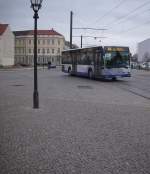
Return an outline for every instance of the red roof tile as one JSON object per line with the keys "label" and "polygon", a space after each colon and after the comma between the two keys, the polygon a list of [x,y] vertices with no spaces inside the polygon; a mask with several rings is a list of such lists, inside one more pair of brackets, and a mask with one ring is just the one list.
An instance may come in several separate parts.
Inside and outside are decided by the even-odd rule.
{"label": "red roof tile", "polygon": [[[56,35],[63,36],[61,34],[52,29],[50,30],[37,30],[37,34],[40,35]],[[30,35],[34,35],[34,30],[26,30],[24,31],[14,31],[15,36],[23,36]]]}
{"label": "red roof tile", "polygon": [[0,24],[0,35],[2,35],[4,33],[8,26],[8,24]]}

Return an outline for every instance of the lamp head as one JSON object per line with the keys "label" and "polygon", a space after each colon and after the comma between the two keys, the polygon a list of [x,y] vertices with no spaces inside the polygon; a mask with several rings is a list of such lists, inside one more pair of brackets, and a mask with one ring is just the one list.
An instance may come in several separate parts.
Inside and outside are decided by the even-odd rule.
{"label": "lamp head", "polygon": [[41,7],[42,5],[42,1],[44,0],[30,0],[31,4],[31,9],[32,7],[34,11],[38,11]]}

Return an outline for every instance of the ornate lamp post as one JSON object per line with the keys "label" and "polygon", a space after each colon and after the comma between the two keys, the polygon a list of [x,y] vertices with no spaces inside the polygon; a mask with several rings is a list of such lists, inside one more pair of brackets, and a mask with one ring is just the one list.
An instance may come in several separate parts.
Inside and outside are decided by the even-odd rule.
{"label": "ornate lamp post", "polygon": [[37,76],[37,19],[39,18],[38,13],[38,12],[41,7],[42,1],[44,0],[30,0],[31,2],[31,8],[32,8],[34,12],[34,17],[33,15],[34,21],[34,85],[33,100],[33,108],[39,108],[39,100],[38,91]]}

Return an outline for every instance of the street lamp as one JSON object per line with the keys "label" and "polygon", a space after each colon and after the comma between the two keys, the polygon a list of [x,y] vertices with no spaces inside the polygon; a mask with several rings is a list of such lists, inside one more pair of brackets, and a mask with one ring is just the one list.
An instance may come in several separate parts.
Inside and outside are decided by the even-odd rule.
{"label": "street lamp", "polygon": [[44,0],[30,0],[31,4],[31,8],[32,8],[34,12],[34,17],[33,15],[34,21],[34,85],[33,100],[33,108],[39,108],[39,99],[38,92],[37,77],[37,19],[39,18],[38,13],[38,12],[41,7],[42,1]]}

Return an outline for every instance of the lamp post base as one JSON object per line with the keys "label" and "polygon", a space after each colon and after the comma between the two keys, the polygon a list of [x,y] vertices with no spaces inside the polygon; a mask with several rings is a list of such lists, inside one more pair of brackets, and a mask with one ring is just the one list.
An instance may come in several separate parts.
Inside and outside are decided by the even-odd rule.
{"label": "lamp post base", "polygon": [[39,108],[39,98],[38,91],[34,91],[33,96],[33,108],[36,108],[34,109]]}

